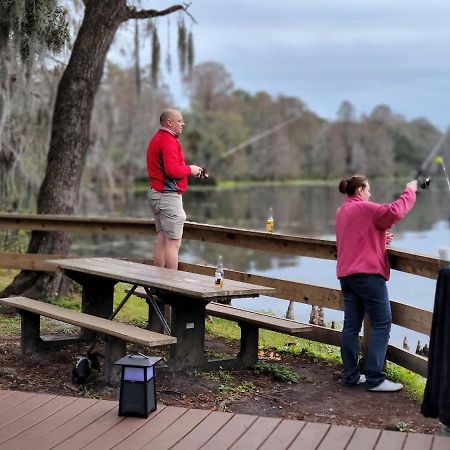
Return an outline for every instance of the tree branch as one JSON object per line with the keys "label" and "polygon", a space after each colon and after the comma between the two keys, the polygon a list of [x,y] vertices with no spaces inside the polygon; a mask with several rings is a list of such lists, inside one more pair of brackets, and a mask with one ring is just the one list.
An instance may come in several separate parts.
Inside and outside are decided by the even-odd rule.
{"label": "tree branch", "polygon": [[168,15],[177,11],[183,10],[191,19],[195,23],[197,23],[192,15],[188,11],[188,7],[191,5],[186,3],[182,5],[174,5],[170,7],[163,10],[138,10],[134,7],[127,6],[128,13],[127,15],[127,19],[139,19],[150,18]]}

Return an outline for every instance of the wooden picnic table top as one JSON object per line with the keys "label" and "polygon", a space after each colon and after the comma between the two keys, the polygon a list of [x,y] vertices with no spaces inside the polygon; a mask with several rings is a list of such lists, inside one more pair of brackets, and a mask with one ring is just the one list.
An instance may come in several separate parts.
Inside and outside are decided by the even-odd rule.
{"label": "wooden picnic table top", "polygon": [[51,264],[56,265],[59,269],[74,271],[85,274],[107,278],[136,285],[159,289],[163,291],[208,301],[220,298],[255,297],[264,294],[269,295],[274,292],[274,288],[262,286],[231,280],[225,280],[223,288],[215,287],[214,278],[210,276],[177,270],[168,269],[119,259],[104,257],[98,258],[83,258],[47,260]]}

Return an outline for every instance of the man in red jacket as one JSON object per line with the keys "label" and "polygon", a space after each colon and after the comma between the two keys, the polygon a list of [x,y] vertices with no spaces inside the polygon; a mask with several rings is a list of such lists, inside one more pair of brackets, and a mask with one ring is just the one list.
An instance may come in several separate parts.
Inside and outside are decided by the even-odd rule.
{"label": "man in red jacket", "polygon": [[155,266],[178,269],[178,254],[181,243],[184,223],[186,219],[182,201],[182,194],[187,188],[187,179],[189,175],[197,177],[201,175],[203,169],[196,165],[189,165],[185,163],[183,151],[178,139],[185,124],[181,113],[173,109],[168,109],[161,114],[160,119],[161,126],[149,143],[147,153],[147,168],[150,184],[150,191],[149,196],[154,216],[157,235],[154,250],[154,262]]}

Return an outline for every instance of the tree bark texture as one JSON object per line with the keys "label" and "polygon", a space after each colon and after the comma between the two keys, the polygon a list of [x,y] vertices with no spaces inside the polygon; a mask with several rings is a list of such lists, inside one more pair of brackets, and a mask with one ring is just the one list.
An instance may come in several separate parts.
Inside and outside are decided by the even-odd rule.
{"label": "tree bark texture", "polygon": [[[119,25],[128,20],[163,16],[179,10],[187,11],[185,5],[175,5],[164,10],[137,10],[127,5],[126,0],[84,0],[85,10],[82,24],[79,31],[67,66],[59,84],[54,110],[51,137],[45,176],[38,195],[37,214],[46,214],[72,215],[78,205],[82,174],[89,146],[90,124],[95,95],[98,89],[102,75],[106,56]],[[0,293],[0,296],[21,295],[43,299],[63,293],[67,280],[57,274],[28,271],[22,271],[6,289]],[[70,249],[71,240],[67,233],[37,231],[33,230],[27,253],[67,254]]]}

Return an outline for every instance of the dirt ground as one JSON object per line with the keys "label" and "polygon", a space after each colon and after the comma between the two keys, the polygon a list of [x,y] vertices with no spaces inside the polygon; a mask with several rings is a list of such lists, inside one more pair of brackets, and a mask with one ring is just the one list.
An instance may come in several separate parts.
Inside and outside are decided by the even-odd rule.
{"label": "dirt ground", "polygon": [[[275,355],[271,352],[260,355],[263,361],[283,365],[299,375],[299,383],[278,381],[265,374],[257,374],[250,370],[230,372],[183,372],[173,373],[157,369],[157,388],[158,402],[167,405],[217,410],[354,426],[363,426],[384,429],[433,433],[438,426],[438,420],[424,418],[420,412],[420,405],[410,398],[406,392],[392,393],[372,393],[365,390],[363,386],[348,388],[341,386],[339,367],[316,360],[306,355],[295,357],[288,355]],[[72,384],[71,373],[76,358],[85,354],[87,346],[72,346],[60,351],[23,356],[20,351],[20,337],[3,338],[0,347],[0,389],[7,389],[117,400],[119,391],[104,384],[94,370],[85,385]],[[236,354],[236,343],[208,337],[207,348],[215,354]]]}

